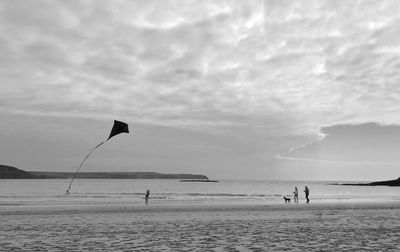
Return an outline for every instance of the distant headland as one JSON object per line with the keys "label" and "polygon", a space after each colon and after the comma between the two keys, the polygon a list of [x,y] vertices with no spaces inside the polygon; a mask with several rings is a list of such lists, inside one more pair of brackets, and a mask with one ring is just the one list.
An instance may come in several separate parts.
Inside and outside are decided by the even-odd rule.
{"label": "distant headland", "polygon": [[[167,174],[152,172],[81,172],[75,177],[78,179],[189,179],[204,180],[208,180],[208,177],[204,175],[188,174]],[[0,179],[68,179],[73,177],[74,173],[72,172],[55,172],[27,171],[22,170],[12,166],[0,165]]]}
{"label": "distant headland", "polygon": [[337,184],[340,185],[357,186],[400,186],[400,176],[398,179],[394,180],[381,181],[366,183],[353,183]]}
{"label": "distant headland", "polygon": [[183,179],[185,180],[180,180],[180,182],[220,182],[216,180],[202,179]]}
{"label": "distant headland", "polygon": [[1,165],[0,166],[0,179],[32,179],[35,177],[29,173],[25,171],[11,166]]}

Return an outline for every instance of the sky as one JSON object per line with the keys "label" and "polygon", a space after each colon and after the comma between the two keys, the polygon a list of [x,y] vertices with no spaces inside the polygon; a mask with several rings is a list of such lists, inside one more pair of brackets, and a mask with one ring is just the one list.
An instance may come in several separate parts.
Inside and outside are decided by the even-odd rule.
{"label": "sky", "polygon": [[146,171],[203,174],[216,179],[364,180],[392,179],[399,177],[400,157],[397,153],[400,148],[400,1],[375,1],[319,0],[291,1],[287,0],[245,1],[148,1],[96,0],[90,1],[0,0],[0,164],[11,165],[29,171],[74,171],[90,149],[107,138],[114,119],[129,123],[131,133],[114,137],[94,153],[81,171]]}

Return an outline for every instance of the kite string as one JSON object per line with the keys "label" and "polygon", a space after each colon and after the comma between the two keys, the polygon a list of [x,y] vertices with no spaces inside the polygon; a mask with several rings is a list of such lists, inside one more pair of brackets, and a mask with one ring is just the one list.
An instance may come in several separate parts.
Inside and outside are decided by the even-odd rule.
{"label": "kite string", "polygon": [[92,152],[103,144],[107,141],[108,141],[108,139],[104,141],[99,144],[95,147],[90,150],[90,151],[85,157],[79,166],[77,170],[74,174],[72,178],[68,188],[67,192],[68,194],[70,190],[74,179],[75,179],[76,176],[79,172],[84,163],[87,159],[92,153]]}

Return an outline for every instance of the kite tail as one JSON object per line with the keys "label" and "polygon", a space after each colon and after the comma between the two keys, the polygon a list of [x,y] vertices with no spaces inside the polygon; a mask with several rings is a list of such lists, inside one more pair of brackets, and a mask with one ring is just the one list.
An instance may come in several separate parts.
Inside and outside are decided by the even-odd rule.
{"label": "kite tail", "polygon": [[85,157],[79,166],[77,170],[74,174],[72,178],[67,191],[65,192],[69,193],[71,189],[72,184],[73,182],[80,170],[87,158],[91,155],[93,151],[99,147],[107,141],[108,141],[108,139],[104,141],[99,144],[95,147],[90,150],[90,151]]}

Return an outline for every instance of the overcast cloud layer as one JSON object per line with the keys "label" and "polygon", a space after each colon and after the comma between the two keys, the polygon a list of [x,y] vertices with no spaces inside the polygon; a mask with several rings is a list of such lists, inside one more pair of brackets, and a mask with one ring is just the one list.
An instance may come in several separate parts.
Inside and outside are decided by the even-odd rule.
{"label": "overcast cloud layer", "polygon": [[[106,121],[117,118],[132,124],[163,126],[209,132],[229,131],[244,137],[244,131],[259,141],[280,143],[277,149],[255,143],[260,148],[255,154],[273,157],[279,152],[307,139],[318,139],[321,127],[339,124],[359,124],[369,122],[384,124],[400,124],[400,1],[386,1],[202,1],[43,1],[1,0],[0,5],[0,113],[5,116],[30,116],[91,119]],[[287,137],[293,137],[293,142],[287,143]]]}

